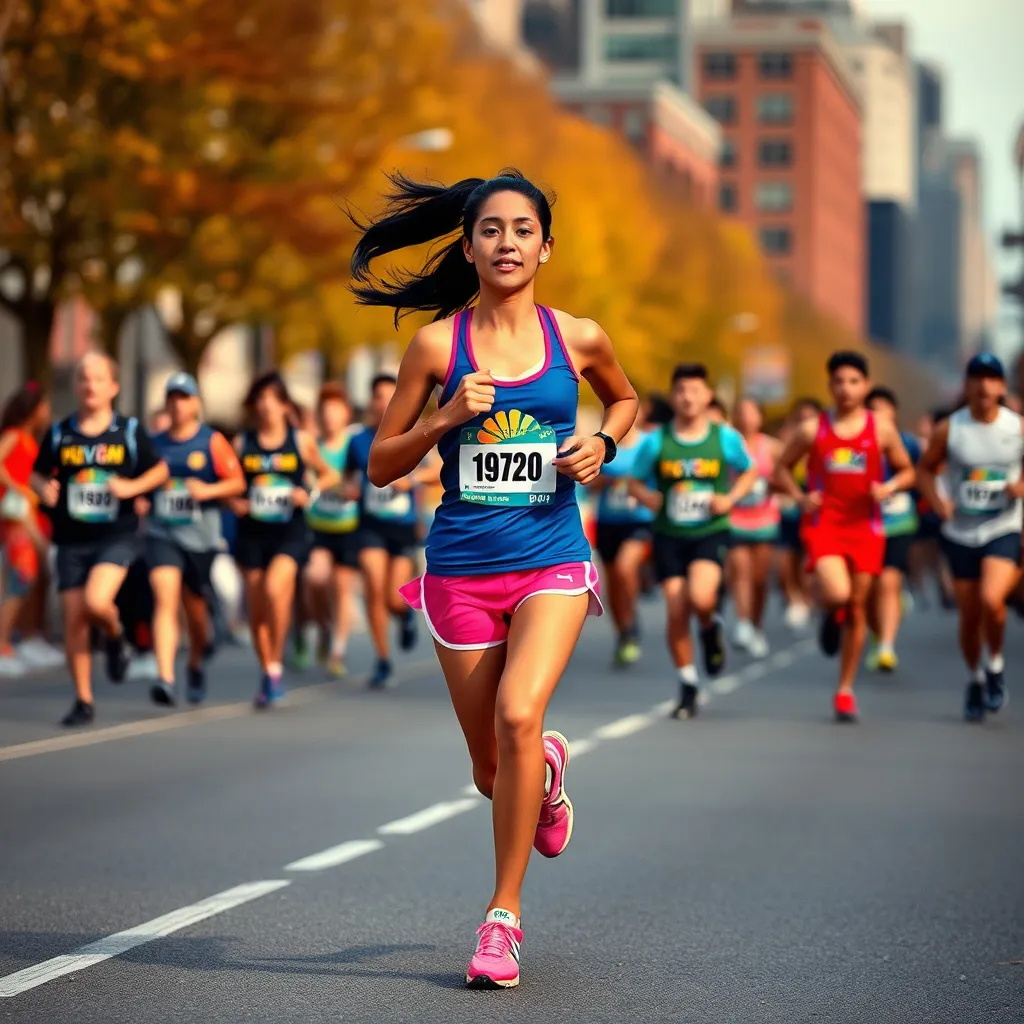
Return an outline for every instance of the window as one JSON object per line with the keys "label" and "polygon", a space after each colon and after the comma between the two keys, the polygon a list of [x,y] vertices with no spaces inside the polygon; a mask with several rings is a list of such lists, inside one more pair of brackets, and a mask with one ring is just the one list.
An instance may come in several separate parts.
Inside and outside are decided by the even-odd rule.
{"label": "window", "polygon": [[761,246],[765,253],[773,255],[784,255],[790,253],[792,246],[792,236],[789,227],[765,227],[760,229],[759,235]]}
{"label": "window", "polygon": [[724,212],[733,213],[737,210],[738,205],[737,196],[737,190],[735,185],[730,183],[723,183],[719,185],[718,201],[719,209]]}
{"label": "window", "polygon": [[762,167],[789,167],[792,162],[792,146],[788,140],[778,139],[760,140],[758,147],[758,164]]}
{"label": "window", "polygon": [[790,182],[781,180],[761,181],[755,185],[755,205],[758,211],[765,212],[786,212],[792,208],[793,198],[793,190]]}
{"label": "window", "polygon": [[736,61],[734,53],[709,53],[704,56],[703,65],[705,77],[713,79],[731,79],[736,77]]}
{"label": "window", "polygon": [[792,73],[792,55],[788,53],[780,53],[771,52],[759,54],[758,67],[760,77],[768,79],[782,79],[789,78]]}
{"label": "window", "polygon": [[643,112],[636,110],[629,110],[624,114],[623,121],[623,128],[626,135],[631,141],[640,142],[644,140],[646,133],[646,120]]}
{"label": "window", "polygon": [[605,58],[611,61],[649,61],[653,60],[666,61],[678,56],[679,43],[675,36],[662,34],[628,35],[610,35],[605,37]]}
{"label": "window", "polygon": [[707,97],[705,103],[705,108],[710,115],[723,125],[732,124],[736,121],[736,102],[734,97],[723,95],[714,95]]}
{"label": "window", "polygon": [[787,93],[778,93],[774,94],[761,94],[757,100],[757,120],[763,124],[787,124],[791,122],[793,117],[793,96]]}
{"label": "window", "polygon": [[677,12],[677,0],[605,0],[605,13],[608,18],[653,17],[668,17],[675,16]]}
{"label": "window", "polygon": [[734,140],[730,138],[723,138],[719,160],[720,167],[725,168],[734,168],[737,163],[737,155],[736,146]]}

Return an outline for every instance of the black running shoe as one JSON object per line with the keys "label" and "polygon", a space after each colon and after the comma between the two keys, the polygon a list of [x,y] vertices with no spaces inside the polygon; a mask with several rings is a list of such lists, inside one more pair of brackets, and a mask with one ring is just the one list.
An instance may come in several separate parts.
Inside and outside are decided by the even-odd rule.
{"label": "black running shoe", "polygon": [[162,706],[172,707],[176,705],[176,697],[174,692],[173,685],[161,680],[159,680],[151,686],[150,693],[152,703]]}
{"label": "black running shoe", "polygon": [[187,698],[190,704],[198,704],[202,703],[206,696],[207,689],[206,684],[206,677],[204,667],[196,668],[188,667],[187,690]]}
{"label": "black running shoe", "polygon": [[680,697],[678,705],[672,713],[672,717],[678,720],[692,719],[698,714],[699,702],[699,690],[697,686],[689,683],[682,683],[680,687]]}
{"label": "black running shoe", "polygon": [[1006,691],[1003,671],[995,672],[986,669],[985,696],[985,709],[992,713],[997,713],[1008,701],[1008,695]]}
{"label": "black running shoe", "polygon": [[700,632],[700,639],[702,647],[705,671],[708,676],[717,676],[723,669],[725,662],[725,640],[721,620],[715,619],[711,626]]}
{"label": "black running shoe", "polygon": [[418,637],[418,630],[414,611],[410,607],[400,619],[400,648],[404,651],[410,651],[415,647]]}
{"label": "black running shoe", "polygon": [[108,678],[112,683],[119,684],[124,682],[131,659],[131,653],[123,631],[118,637],[106,639],[106,666]]}
{"label": "black running shoe", "polygon": [[378,659],[376,665],[375,669],[368,682],[369,689],[374,690],[383,689],[387,688],[393,672],[392,666],[390,661],[386,659]]}
{"label": "black running shoe", "polygon": [[985,693],[983,684],[976,682],[970,682],[966,689],[964,709],[964,717],[966,721],[974,723],[983,722],[985,715]]}
{"label": "black running shoe", "polygon": [[61,721],[61,725],[65,727],[73,727],[91,724],[94,719],[94,706],[77,698],[71,709]]}
{"label": "black running shoe", "polygon": [[841,645],[842,633],[842,627],[836,612],[829,612],[822,620],[819,633],[819,643],[822,653],[827,657],[835,657],[838,653]]}

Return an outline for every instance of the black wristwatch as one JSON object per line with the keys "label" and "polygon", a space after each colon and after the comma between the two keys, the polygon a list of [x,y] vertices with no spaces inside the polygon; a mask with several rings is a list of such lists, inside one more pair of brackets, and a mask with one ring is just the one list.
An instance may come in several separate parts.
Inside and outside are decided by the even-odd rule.
{"label": "black wristwatch", "polygon": [[605,454],[603,460],[603,464],[607,464],[614,460],[617,453],[617,446],[614,440],[609,436],[601,432],[597,432],[595,436],[603,440],[605,447]]}

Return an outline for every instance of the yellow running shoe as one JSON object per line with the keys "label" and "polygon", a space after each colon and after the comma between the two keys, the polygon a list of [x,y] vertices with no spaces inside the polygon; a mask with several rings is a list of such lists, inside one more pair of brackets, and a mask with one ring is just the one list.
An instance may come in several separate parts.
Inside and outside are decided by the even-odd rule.
{"label": "yellow running shoe", "polygon": [[898,668],[899,660],[897,655],[894,650],[888,649],[880,649],[877,654],[877,670],[886,673],[892,673]]}

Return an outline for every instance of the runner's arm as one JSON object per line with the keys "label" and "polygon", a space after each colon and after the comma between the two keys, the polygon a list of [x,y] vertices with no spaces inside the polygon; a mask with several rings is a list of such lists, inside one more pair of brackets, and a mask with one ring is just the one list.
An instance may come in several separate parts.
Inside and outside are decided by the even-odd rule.
{"label": "runner's arm", "polygon": [[[1009,484],[1007,490],[1011,497],[1015,499],[1024,498],[1024,471],[1021,476],[1016,482]],[[1024,437],[1024,416],[1017,415],[1021,427],[1022,437]],[[1021,469],[1024,470],[1024,465]]]}
{"label": "runner's arm", "polygon": [[189,482],[199,486],[199,493],[193,496],[202,501],[223,501],[243,495],[246,488],[245,480],[237,453],[232,445],[222,433],[214,432],[210,439],[210,451],[213,468],[218,478],[216,482],[208,483],[191,478]]}
{"label": "runner's arm", "polygon": [[297,431],[297,438],[299,449],[305,463],[312,468],[316,479],[315,487],[317,491],[326,491],[334,489],[341,483],[341,474],[336,470],[330,468],[323,458],[316,440],[307,431]]}
{"label": "runner's arm", "polygon": [[646,435],[642,441],[633,464],[630,476],[626,478],[628,494],[651,512],[658,513],[664,504],[664,497],[661,491],[648,487],[647,482],[653,478],[663,435],[663,431],[659,428]]}
{"label": "runner's arm", "polygon": [[882,428],[881,446],[884,455],[893,474],[888,481],[876,485],[873,491],[876,500],[883,501],[897,492],[910,490],[914,486],[917,473],[898,430],[893,424],[885,424]]}
{"label": "runner's arm", "polygon": [[[0,487],[26,495],[24,486],[15,482],[8,472],[5,463],[17,443],[17,433],[12,429],[0,435]],[[35,501],[36,493],[30,486],[28,492]]]}
{"label": "runner's arm", "polygon": [[166,462],[162,460],[145,429],[141,425],[137,427],[135,470],[139,471],[135,477],[116,476],[111,479],[108,485],[112,494],[120,500],[129,501],[155,490],[163,485],[170,477],[170,471]]}
{"label": "runner's arm", "polygon": [[951,503],[938,492],[937,477],[946,460],[949,432],[949,420],[944,420],[935,427],[928,445],[917,467],[917,487],[927,503],[941,518],[948,519],[952,514]]}
{"label": "runner's arm", "polygon": [[742,437],[735,429],[729,426],[722,426],[721,433],[724,460],[727,466],[738,474],[728,493],[724,496],[727,500],[729,510],[750,493],[756,483],[758,476],[757,468],[750,456]]}
{"label": "runner's arm", "polygon": [[771,480],[772,485],[777,491],[800,504],[804,500],[805,494],[797,482],[792,469],[810,452],[817,430],[817,423],[813,421],[802,425],[790,438],[779,454]]}

